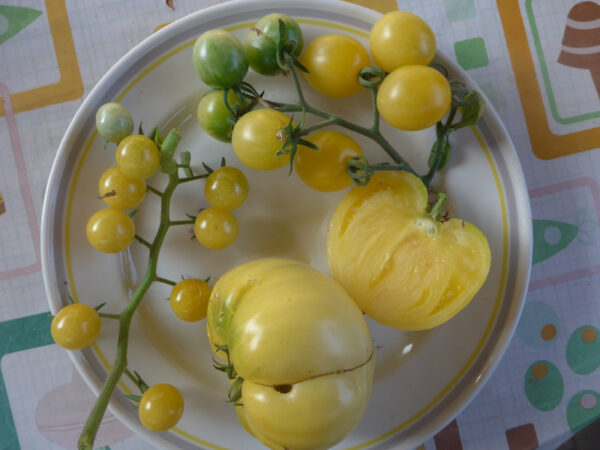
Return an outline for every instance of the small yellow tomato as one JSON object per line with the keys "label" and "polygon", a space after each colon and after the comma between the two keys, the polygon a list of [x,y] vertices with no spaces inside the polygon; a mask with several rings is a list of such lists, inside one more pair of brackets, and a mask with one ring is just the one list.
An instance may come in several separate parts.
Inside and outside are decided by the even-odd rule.
{"label": "small yellow tomato", "polygon": [[248,195],[249,189],[249,183],[242,171],[234,167],[226,166],[218,169],[211,173],[206,180],[204,191],[205,197],[210,205],[214,207],[231,211],[241,206],[245,201]]}
{"label": "small yellow tomato", "polygon": [[280,131],[290,122],[290,118],[281,112],[271,109],[257,109],[244,114],[235,124],[232,136],[232,144],[234,152],[243,164],[251,168],[261,170],[272,170],[277,169],[289,163],[289,154],[276,155],[281,150],[283,143],[283,138]]}
{"label": "small yellow tomato", "polygon": [[135,227],[131,217],[122,211],[112,208],[107,208],[96,212],[90,218],[87,223],[86,230],[87,239],[92,246],[98,250],[105,253],[117,253],[126,249],[135,238]]}
{"label": "small yellow tomato", "polygon": [[184,411],[184,400],[179,390],[170,384],[156,384],[145,391],[138,406],[138,412],[139,418],[143,425],[150,430],[158,432],[166,431],[173,427],[178,423],[182,416]]}
{"label": "small yellow tomato", "polygon": [[393,11],[386,14],[375,23],[370,32],[370,50],[376,64],[388,73],[402,66],[409,65],[429,65],[436,53],[436,41],[432,30],[424,20],[414,14],[404,11]]}
{"label": "small yellow tomato", "polygon": [[133,208],[141,203],[146,194],[146,185],[144,180],[130,177],[122,173],[119,168],[115,166],[108,169],[101,176],[99,182],[99,193],[104,202],[110,207],[123,210]]}
{"label": "small yellow tomato", "polygon": [[100,333],[101,327],[101,321],[98,312],[93,308],[85,304],[75,303],[62,308],[57,314],[52,321],[51,328],[51,334],[54,340],[59,346],[68,350],[80,350],[94,343]]}
{"label": "small yellow tomato", "polygon": [[170,295],[170,305],[176,316],[185,321],[194,322],[201,320],[206,316],[206,312],[211,291],[210,287],[206,281],[198,279],[184,279],[176,284],[173,288]]}
{"label": "small yellow tomato", "polygon": [[346,163],[348,159],[354,156],[363,154],[362,150],[358,143],[346,134],[333,130],[320,130],[304,138],[317,146],[320,150],[315,150],[299,145],[294,165],[299,176],[305,184],[321,192],[330,192],[340,190],[349,186],[353,182],[346,172]]}
{"label": "small yellow tomato", "polygon": [[150,177],[156,173],[160,166],[161,158],[159,149],[151,139],[142,135],[130,135],[120,141],[116,151],[116,161],[121,172],[130,177],[138,179],[145,179]]}
{"label": "small yellow tomato", "polygon": [[311,72],[304,74],[311,86],[319,92],[325,95],[336,98],[350,97],[358,92],[363,88],[358,79],[361,69],[370,65],[370,59],[366,50],[359,41],[349,36],[340,34],[326,34],[318,37],[308,45],[302,58],[302,64]]}
{"label": "small yellow tomato", "polygon": [[200,212],[196,218],[194,225],[194,231],[196,239],[203,245],[210,249],[216,250],[225,248],[231,245],[236,240],[239,230],[238,222],[235,216],[232,212],[223,209],[213,208],[207,208]]}
{"label": "small yellow tomato", "polygon": [[427,66],[411,65],[398,68],[388,75],[379,87],[377,98],[377,107],[382,118],[392,126],[402,130],[412,131],[424,129],[433,126],[445,116],[451,105],[451,91],[449,83],[444,76],[434,69]]}

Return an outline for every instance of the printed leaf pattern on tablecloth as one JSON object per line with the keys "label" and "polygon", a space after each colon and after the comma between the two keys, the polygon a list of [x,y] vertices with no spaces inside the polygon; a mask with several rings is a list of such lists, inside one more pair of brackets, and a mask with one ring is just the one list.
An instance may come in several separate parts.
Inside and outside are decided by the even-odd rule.
{"label": "printed leaf pattern on tablecloth", "polygon": [[0,45],[21,31],[37,19],[42,13],[42,11],[30,8],[16,6],[0,5]]}

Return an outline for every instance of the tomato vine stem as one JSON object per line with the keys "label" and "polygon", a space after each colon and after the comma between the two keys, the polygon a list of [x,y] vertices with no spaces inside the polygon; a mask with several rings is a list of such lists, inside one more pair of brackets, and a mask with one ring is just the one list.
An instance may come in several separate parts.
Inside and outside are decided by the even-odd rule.
{"label": "tomato vine stem", "polygon": [[[144,277],[132,296],[128,304],[119,316],[119,328],[116,354],[113,365],[92,409],[80,436],[77,447],[82,450],[91,450],[102,419],[105,413],[113,393],[123,373],[127,373],[127,358],[130,326],[135,312],[152,283],[158,279],[157,272],[158,257],[163,243],[171,223],[170,216],[170,208],[171,198],[177,186],[184,180],[190,179],[180,179],[177,170],[169,174],[169,182],[161,196],[161,205],[160,222],[155,236],[149,248],[150,252]],[[172,130],[165,140],[161,149],[162,154],[173,154],[180,138],[178,130]]]}

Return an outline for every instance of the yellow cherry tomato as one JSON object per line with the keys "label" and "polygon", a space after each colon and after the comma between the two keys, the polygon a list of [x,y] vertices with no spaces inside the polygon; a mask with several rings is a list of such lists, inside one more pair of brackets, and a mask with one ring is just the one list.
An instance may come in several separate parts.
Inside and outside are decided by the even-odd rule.
{"label": "yellow cherry tomato", "polygon": [[93,308],[85,304],[77,303],[66,306],[59,311],[52,321],[51,328],[51,334],[54,340],[59,346],[68,350],[80,350],[94,343],[100,333],[101,327],[101,321],[98,312]]}
{"label": "yellow cherry tomato", "polygon": [[272,170],[277,169],[289,163],[289,154],[276,155],[282,149],[283,141],[280,130],[290,122],[290,118],[281,112],[270,109],[257,109],[244,114],[235,124],[232,136],[232,144],[234,152],[243,164],[251,168],[261,170]]}
{"label": "yellow cherry tomato", "polygon": [[130,177],[138,179],[145,179],[150,177],[156,173],[160,166],[161,159],[159,150],[155,143],[148,137],[141,135],[131,135],[120,141],[116,151],[116,161],[121,172]]}
{"label": "yellow cherry tomato", "polygon": [[230,270],[217,281],[212,292],[207,313],[207,330],[212,348],[219,356],[225,357],[216,347],[227,346],[230,362],[243,380],[240,403],[236,409],[242,423],[250,433],[271,448],[290,448],[297,449],[328,448],[340,441],[359,423],[369,400],[375,363],[372,339],[362,313],[341,286],[325,275],[303,263],[283,258],[266,258],[247,263]]}
{"label": "yellow cherry tomato", "polygon": [[145,196],[146,190],[146,185],[144,180],[130,177],[122,173],[119,168],[115,166],[108,169],[101,176],[99,182],[99,193],[104,202],[109,206],[118,209],[129,209],[139,205]]}
{"label": "yellow cherry tomato", "polygon": [[170,305],[176,316],[185,321],[194,322],[201,320],[206,317],[206,312],[211,289],[207,282],[199,279],[184,279],[176,284],[173,288],[170,295]]}
{"label": "yellow cherry tomato", "polygon": [[226,166],[218,169],[211,173],[206,180],[204,191],[205,196],[209,204],[214,207],[227,210],[233,210],[241,206],[245,201],[248,195],[249,189],[248,180],[241,170],[234,167]]}
{"label": "yellow cherry tomato", "polygon": [[349,97],[359,92],[363,86],[357,81],[361,69],[370,65],[370,59],[366,50],[359,41],[349,36],[340,34],[326,34],[318,37],[308,45],[302,58],[302,63],[311,73],[303,73],[311,86],[319,92],[325,95],[336,98]]}
{"label": "yellow cherry tomato", "polygon": [[173,427],[178,423],[182,416],[184,411],[184,400],[179,390],[170,384],[156,384],[145,391],[138,406],[138,412],[139,418],[143,425],[150,430],[159,432],[166,431]]}
{"label": "yellow cherry tomato", "polygon": [[404,65],[427,65],[432,61],[436,51],[436,41],[432,30],[424,20],[414,14],[403,11],[393,11],[386,14],[374,24],[370,33],[369,42],[371,53],[376,64],[384,70],[390,72]]}
{"label": "yellow cherry tomato", "polygon": [[344,287],[363,312],[384,325],[403,330],[424,330],[440,325],[454,316],[468,304],[486,280],[491,265],[491,253],[486,237],[473,225],[457,218],[439,222],[426,212],[428,196],[427,190],[421,180],[407,171],[376,173],[367,185],[353,188],[338,206],[330,224],[327,243],[329,265],[334,278]]}
{"label": "yellow cherry tomato", "polygon": [[194,229],[195,237],[201,244],[210,249],[216,250],[225,248],[231,245],[236,240],[239,230],[238,222],[234,214],[227,210],[215,208],[207,208],[199,213],[195,220]]}
{"label": "yellow cherry tomato", "polygon": [[348,186],[353,182],[346,172],[346,161],[353,156],[362,155],[362,150],[358,143],[346,134],[333,130],[320,130],[304,138],[319,147],[318,151],[299,145],[294,165],[299,176],[305,184],[319,191],[328,192],[340,190]]}
{"label": "yellow cherry tomato", "polygon": [[447,113],[451,105],[451,91],[449,83],[444,76],[434,69],[427,66],[410,65],[398,68],[388,75],[380,85],[377,97],[377,107],[382,118],[392,126],[402,130],[413,131],[428,128],[440,121]]}
{"label": "yellow cherry tomato", "polygon": [[131,217],[122,211],[112,208],[107,208],[96,212],[90,218],[87,223],[86,230],[87,239],[92,246],[98,250],[105,253],[116,253],[125,250],[131,243],[135,237],[135,227]]}

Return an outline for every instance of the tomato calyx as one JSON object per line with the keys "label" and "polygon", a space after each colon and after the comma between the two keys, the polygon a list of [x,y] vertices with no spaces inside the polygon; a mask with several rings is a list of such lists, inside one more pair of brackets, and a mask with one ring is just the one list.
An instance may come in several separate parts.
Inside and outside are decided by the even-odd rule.
{"label": "tomato calyx", "polygon": [[376,66],[369,66],[362,69],[359,74],[359,83],[364,86],[368,88],[377,88],[381,83],[384,79],[387,73],[380,68]]}
{"label": "tomato calyx", "polygon": [[242,396],[242,387],[244,380],[241,376],[239,376],[233,364],[230,360],[228,346],[226,345],[222,345],[215,348],[215,352],[223,352],[226,356],[226,362],[223,363],[212,357],[213,365],[215,369],[225,373],[231,382],[228,391],[228,402],[232,403],[236,406],[244,406],[240,401]]}

